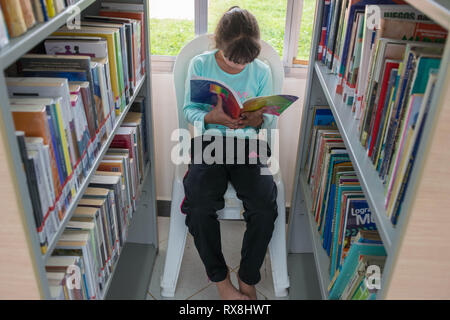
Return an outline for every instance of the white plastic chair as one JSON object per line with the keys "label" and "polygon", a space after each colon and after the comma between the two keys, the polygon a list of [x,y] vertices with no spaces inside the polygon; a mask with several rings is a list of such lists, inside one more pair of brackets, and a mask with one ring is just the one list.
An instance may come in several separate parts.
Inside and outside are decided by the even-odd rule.
{"label": "white plastic chair", "polygon": [[[174,297],[185,245],[186,237],[188,228],[185,224],[185,215],[181,212],[180,207],[184,197],[183,177],[187,171],[187,165],[176,165],[172,195],[170,225],[168,243],[164,271],[161,281],[161,296],[166,297]],[[278,214],[269,248],[275,296],[280,297],[287,296],[290,285],[287,270],[285,199],[284,185],[282,181],[280,171],[274,177],[278,192],[277,202],[278,208]],[[184,104],[185,90],[185,83],[190,60],[197,55],[213,49],[213,40],[212,35],[203,35],[196,38],[182,48],[176,60],[173,71],[177,100],[179,127],[188,129],[188,124],[184,116],[182,108]],[[273,80],[273,93],[281,93],[284,77],[284,70],[279,56],[276,52],[268,43],[261,41],[262,49],[258,58],[268,64],[271,68]],[[224,196],[225,207],[217,212],[219,219],[243,220],[242,213],[244,209],[241,200],[237,198],[236,193],[230,182]],[[271,138],[269,134],[267,140],[270,146]],[[274,120],[274,129],[277,125]]]}

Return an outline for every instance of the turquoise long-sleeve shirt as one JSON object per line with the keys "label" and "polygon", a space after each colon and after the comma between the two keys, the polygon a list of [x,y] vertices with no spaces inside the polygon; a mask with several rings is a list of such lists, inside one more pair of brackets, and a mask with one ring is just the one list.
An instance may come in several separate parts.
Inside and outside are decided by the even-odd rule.
{"label": "turquoise long-sleeve shirt", "polygon": [[[246,65],[243,71],[237,74],[228,74],[219,67],[215,58],[216,49],[212,51],[198,55],[191,60],[189,67],[185,85],[185,98],[183,111],[187,121],[193,125],[197,122],[197,128],[201,130],[201,134],[205,133],[205,130],[212,129],[218,129],[222,135],[233,136],[240,138],[256,138],[259,130],[253,127],[248,126],[241,129],[231,129],[225,126],[217,124],[205,124],[204,118],[207,113],[213,109],[211,105],[190,102],[190,80],[194,75],[222,81],[232,88],[239,96],[241,102],[254,97],[272,95],[272,79],[270,67],[260,60],[256,59],[252,62]],[[276,116],[268,114],[263,114],[264,121],[261,128],[270,128]]]}

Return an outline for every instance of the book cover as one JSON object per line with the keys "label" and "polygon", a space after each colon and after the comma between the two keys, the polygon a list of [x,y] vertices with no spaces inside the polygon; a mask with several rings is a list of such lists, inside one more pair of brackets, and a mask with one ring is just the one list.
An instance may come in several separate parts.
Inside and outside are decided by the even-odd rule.
{"label": "book cover", "polygon": [[354,272],[358,264],[360,255],[386,256],[386,251],[382,245],[373,245],[362,243],[354,243],[351,247],[348,255],[344,263],[341,271],[329,294],[329,299],[334,300],[339,299],[343,291],[351,276]]}
{"label": "book cover", "polygon": [[32,105],[12,105],[11,109],[16,130],[25,132],[25,135],[32,137],[42,137],[45,144],[50,146],[50,157],[52,174],[55,191],[59,194],[62,190],[62,186],[61,186],[56,163],[55,154],[51,140],[46,112],[46,105],[40,105],[34,106]]}
{"label": "book cover", "polygon": [[114,102],[116,109],[120,110],[122,104],[120,87],[119,86],[119,78],[117,61],[116,52],[115,31],[107,28],[87,27],[83,27],[80,29],[76,29],[72,30],[65,27],[61,28],[52,35],[62,36],[95,37],[100,37],[106,39],[108,48],[108,58],[110,70],[111,79],[112,87],[114,95]]}
{"label": "book cover", "polygon": [[242,112],[249,112],[264,109],[264,113],[273,114],[278,116],[283,112],[298,99],[298,97],[287,95],[277,95],[253,98],[249,99],[242,103],[234,90],[221,81],[199,77],[193,77],[190,81],[191,101],[195,103],[200,103],[212,105],[216,105],[218,100],[217,95],[220,95],[222,99],[224,112],[234,119],[238,119]]}

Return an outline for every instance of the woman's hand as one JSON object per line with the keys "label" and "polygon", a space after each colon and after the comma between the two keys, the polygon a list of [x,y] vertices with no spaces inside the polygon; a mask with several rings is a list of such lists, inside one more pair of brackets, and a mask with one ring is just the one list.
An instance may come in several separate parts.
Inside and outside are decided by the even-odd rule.
{"label": "woman's hand", "polygon": [[218,124],[223,125],[232,129],[236,129],[239,128],[239,123],[240,119],[234,119],[232,118],[224,112],[222,103],[222,99],[220,95],[216,95],[218,96],[218,101],[216,106],[205,116],[204,120],[206,124]]}
{"label": "woman's hand", "polygon": [[247,126],[255,127],[255,128],[260,126],[262,124],[263,120],[263,115],[264,109],[262,109],[252,112],[243,112],[240,119],[239,124],[239,128],[243,128]]}

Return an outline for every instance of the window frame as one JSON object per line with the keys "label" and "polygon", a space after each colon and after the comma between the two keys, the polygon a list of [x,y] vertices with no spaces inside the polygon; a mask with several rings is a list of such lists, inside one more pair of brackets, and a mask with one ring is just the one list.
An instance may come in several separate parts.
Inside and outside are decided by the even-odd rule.
{"label": "window frame", "polygon": [[[285,24],[285,28],[283,48],[283,63],[286,75],[296,77],[304,77],[309,61],[297,59],[302,14],[304,0],[287,0],[287,4]],[[194,13],[195,36],[198,36],[207,33],[208,25],[208,0],[194,0]],[[177,56],[155,55],[151,55],[152,71],[158,73],[169,73],[173,71],[173,66]]]}

